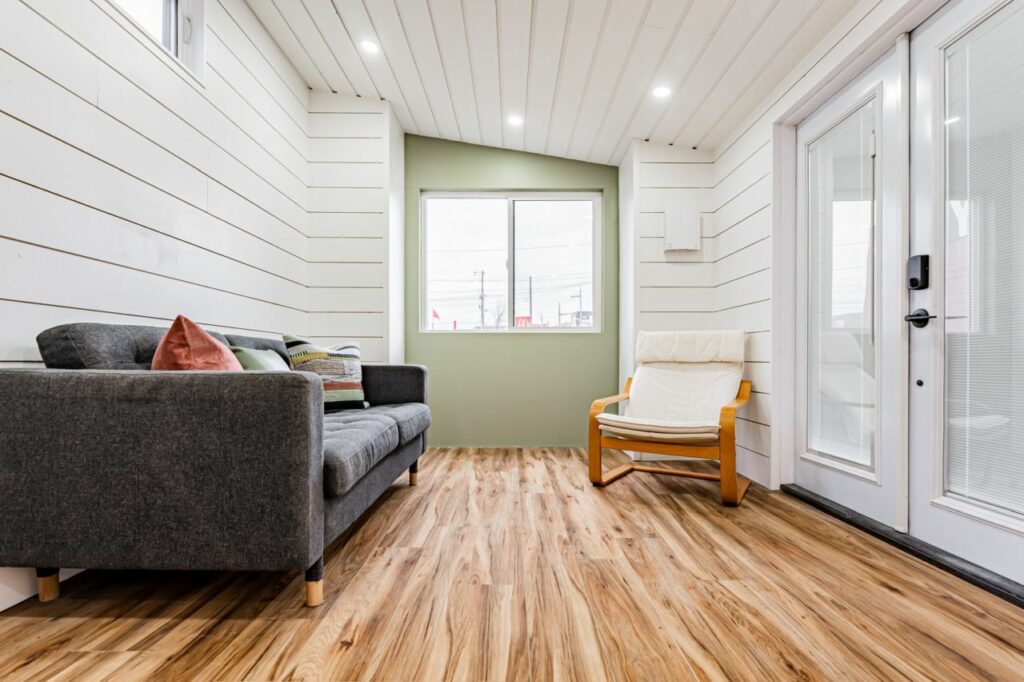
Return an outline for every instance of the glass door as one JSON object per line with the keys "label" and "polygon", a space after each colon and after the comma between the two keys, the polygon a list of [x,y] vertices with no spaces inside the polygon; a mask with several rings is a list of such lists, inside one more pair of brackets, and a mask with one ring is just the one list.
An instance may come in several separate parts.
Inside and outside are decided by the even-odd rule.
{"label": "glass door", "polygon": [[963,0],[951,3],[912,34],[912,252],[931,255],[930,288],[912,292],[912,308],[930,311],[923,327],[911,327],[910,447],[911,457],[910,534],[1016,581],[1024,583],[1024,47],[1024,0],[994,3],[990,0]]}
{"label": "glass door", "polygon": [[[902,261],[906,245],[905,206],[901,184],[901,145],[905,148],[900,122],[904,114],[902,51],[907,49],[904,41],[798,126],[798,268],[798,405],[796,484],[899,530],[907,529],[906,451],[903,427],[905,410],[905,330],[903,326]],[[900,296],[881,296],[882,291],[900,291]]]}

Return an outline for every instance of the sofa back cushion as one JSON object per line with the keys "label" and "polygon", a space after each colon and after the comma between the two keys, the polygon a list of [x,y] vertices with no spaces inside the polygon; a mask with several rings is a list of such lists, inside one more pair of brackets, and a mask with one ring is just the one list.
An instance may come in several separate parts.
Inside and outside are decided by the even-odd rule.
{"label": "sofa back cushion", "polygon": [[[156,326],[122,325],[97,323],[70,323],[47,329],[37,336],[37,345],[46,367],[62,369],[105,369],[146,370],[150,369],[154,353],[160,341],[167,332],[170,325]],[[235,335],[226,336],[210,330],[210,335],[227,345],[274,350],[287,361],[287,355],[283,342],[279,339],[268,339]]]}

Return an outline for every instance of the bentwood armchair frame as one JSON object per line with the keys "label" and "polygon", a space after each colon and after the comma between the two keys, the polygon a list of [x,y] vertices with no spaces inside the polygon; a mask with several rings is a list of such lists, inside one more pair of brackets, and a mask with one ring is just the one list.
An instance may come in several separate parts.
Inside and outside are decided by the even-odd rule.
{"label": "bentwood armchair frame", "polygon": [[[590,480],[596,486],[605,486],[630,473],[636,471],[720,481],[722,503],[728,506],[736,506],[740,504],[750,484],[750,480],[737,474],[736,463],[735,424],[737,410],[748,402],[751,390],[751,381],[742,380],[735,399],[721,408],[717,443],[706,442],[690,444],[655,442],[606,436],[602,433],[597,417],[609,406],[629,399],[632,380],[630,376],[622,393],[593,401],[589,415],[589,438],[588,447]],[[602,466],[602,453],[604,448],[673,456],[719,460],[719,474],[672,469],[635,463],[626,463],[605,473]]]}

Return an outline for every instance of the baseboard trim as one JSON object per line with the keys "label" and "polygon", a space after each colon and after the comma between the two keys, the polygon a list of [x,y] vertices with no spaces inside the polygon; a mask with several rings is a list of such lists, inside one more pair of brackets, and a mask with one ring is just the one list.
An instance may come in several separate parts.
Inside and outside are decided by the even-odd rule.
{"label": "baseboard trim", "polygon": [[859,513],[794,484],[785,484],[780,487],[783,492],[804,502],[873,536],[976,586],[1019,607],[1024,608],[1024,585],[965,560],[930,544],[892,529]]}

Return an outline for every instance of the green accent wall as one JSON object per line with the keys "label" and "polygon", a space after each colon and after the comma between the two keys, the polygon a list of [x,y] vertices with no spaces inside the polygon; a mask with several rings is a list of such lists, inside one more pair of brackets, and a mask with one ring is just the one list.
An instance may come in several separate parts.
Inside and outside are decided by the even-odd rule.
{"label": "green accent wall", "polygon": [[[616,167],[411,135],[405,135],[405,255],[406,361],[429,367],[429,401],[434,421],[427,438],[431,446],[584,446],[588,411],[593,399],[617,393],[618,328],[618,171]],[[603,194],[602,277],[602,326],[600,333],[420,333],[420,198],[423,191],[471,191],[475,190],[518,191],[568,190],[599,191]]]}

